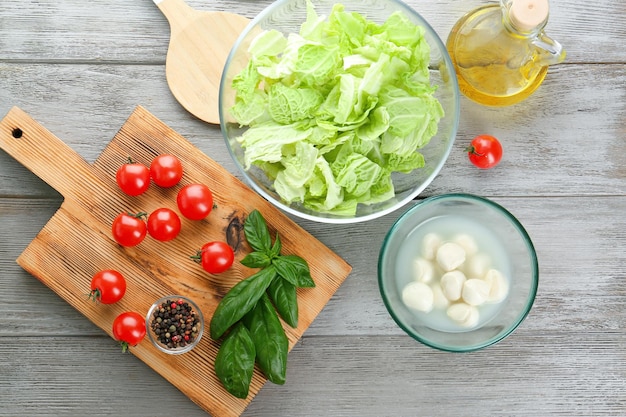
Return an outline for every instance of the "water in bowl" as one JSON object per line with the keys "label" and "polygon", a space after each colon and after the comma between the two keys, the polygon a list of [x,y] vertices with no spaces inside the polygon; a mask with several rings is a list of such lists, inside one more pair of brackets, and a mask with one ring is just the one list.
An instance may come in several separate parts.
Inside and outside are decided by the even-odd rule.
{"label": "water in bowl", "polygon": [[[479,252],[488,255],[491,260],[491,267],[500,271],[506,277],[510,288],[510,280],[512,268],[510,260],[499,238],[486,226],[477,223],[470,218],[462,215],[444,215],[434,217],[420,224],[411,232],[407,236],[404,244],[400,247],[396,262],[396,280],[397,290],[400,295],[403,288],[414,279],[412,270],[414,260],[421,256],[421,249],[424,236],[429,233],[434,233],[442,238],[442,242],[454,240],[455,236],[465,234],[473,237]],[[470,330],[452,321],[447,315],[445,308],[434,308],[428,313],[408,309],[429,327],[435,330],[450,332],[457,332]],[[484,325],[497,315],[505,301],[492,304],[484,304],[478,307],[480,318],[477,324],[471,328],[477,328]],[[459,269],[463,269],[462,265]]]}

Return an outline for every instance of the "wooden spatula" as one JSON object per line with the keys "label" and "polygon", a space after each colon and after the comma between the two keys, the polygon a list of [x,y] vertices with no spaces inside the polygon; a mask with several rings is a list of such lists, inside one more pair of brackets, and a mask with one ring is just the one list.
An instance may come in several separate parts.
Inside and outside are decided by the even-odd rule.
{"label": "wooden spatula", "polygon": [[203,121],[214,124],[219,124],[218,98],[219,86],[223,68],[230,50],[240,34],[250,21],[246,18],[234,13],[214,11],[199,11],[190,7],[182,0],[153,0],[168,20],[171,28],[170,41],[166,61],[166,76],[169,87],[174,96],[185,109]]}

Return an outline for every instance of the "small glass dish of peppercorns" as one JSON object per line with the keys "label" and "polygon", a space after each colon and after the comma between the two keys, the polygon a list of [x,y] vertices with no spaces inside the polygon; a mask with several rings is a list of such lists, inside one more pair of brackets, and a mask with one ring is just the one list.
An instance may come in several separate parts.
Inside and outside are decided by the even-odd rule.
{"label": "small glass dish of peppercorns", "polygon": [[148,312],[146,319],[146,325],[149,338],[153,345],[163,352],[170,354],[181,354],[190,351],[198,343],[201,338],[203,333],[204,321],[202,313],[198,307],[193,301],[186,297],[178,295],[170,295],[159,299],[153,304]]}

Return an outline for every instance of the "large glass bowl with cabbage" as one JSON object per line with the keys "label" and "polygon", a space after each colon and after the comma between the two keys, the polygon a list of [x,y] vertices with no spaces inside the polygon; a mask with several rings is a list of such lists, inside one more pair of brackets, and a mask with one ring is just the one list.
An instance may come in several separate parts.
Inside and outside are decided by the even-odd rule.
{"label": "large glass bowl with cabbage", "polygon": [[286,212],[302,218],[329,223],[350,223],[374,219],[399,208],[420,194],[438,174],[449,154],[455,138],[459,116],[459,92],[455,74],[444,44],[429,24],[412,8],[398,0],[278,0],[265,9],[249,24],[233,47],[224,69],[220,89],[220,123],[227,146],[246,180],[255,191]]}

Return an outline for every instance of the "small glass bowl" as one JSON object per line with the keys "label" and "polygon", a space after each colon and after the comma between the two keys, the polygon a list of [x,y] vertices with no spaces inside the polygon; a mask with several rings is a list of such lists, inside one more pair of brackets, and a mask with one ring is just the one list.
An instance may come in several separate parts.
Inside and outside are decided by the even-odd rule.
{"label": "small glass bowl", "polygon": [[[204,328],[204,320],[202,312],[192,300],[184,296],[178,295],[170,295],[159,299],[152,305],[147,314],[146,319],[146,329],[151,343],[161,351],[165,353],[174,355],[181,354],[188,352],[195,347],[202,337]],[[188,342],[185,342],[175,347],[168,347],[168,345],[160,341],[159,337],[152,328],[153,321],[157,319],[158,311],[160,308],[173,303],[183,306],[186,304],[191,307],[191,313],[194,314],[197,320],[196,327],[197,327],[196,336]]]}
{"label": "small glass bowl", "polygon": [[[392,226],[384,240],[380,253],[378,265],[378,277],[380,293],[387,309],[394,320],[409,336],[426,345],[440,350],[452,352],[466,352],[481,349],[494,344],[505,338],[517,328],[529,313],[535,300],[539,277],[537,256],[531,239],[519,221],[503,207],[488,199],[468,194],[446,194],[428,198],[410,208]],[[441,228],[449,228],[451,233],[463,233],[459,225],[476,232],[483,241],[487,235],[492,237],[493,246],[507,263],[509,292],[505,299],[498,304],[496,312],[488,316],[483,323],[466,329],[443,329],[440,322],[435,322],[431,313],[416,312],[405,305],[402,298],[403,282],[410,282],[412,265],[404,261],[412,258],[403,255],[420,253],[415,242],[426,229],[433,228],[436,223]]]}

